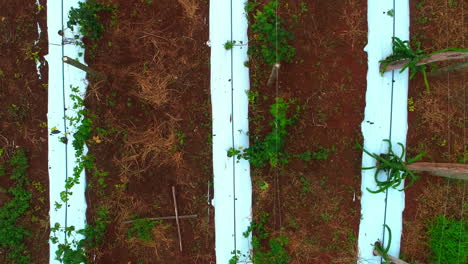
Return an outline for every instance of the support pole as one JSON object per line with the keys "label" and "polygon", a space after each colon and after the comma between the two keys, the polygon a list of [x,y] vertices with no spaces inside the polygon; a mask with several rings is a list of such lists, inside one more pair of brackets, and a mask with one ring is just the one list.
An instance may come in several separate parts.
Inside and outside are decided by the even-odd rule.
{"label": "support pole", "polygon": [[180,252],[182,252],[183,251],[182,246],[181,232],[180,229],[179,219],[177,205],[176,195],[175,191],[175,187],[173,186],[172,185],[172,190],[174,205],[175,212],[175,216],[177,227],[179,242]]}
{"label": "support pole", "polygon": [[270,76],[267,83],[268,86],[273,86],[276,82],[278,78],[279,69],[280,67],[280,63],[275,63],[273,66]]}
{"label": "support pole", "polygon": [[[443,52],[435,54],[427,58],[421,59],[417,64],[418,66],[428,64],[434,62],[436,62],[454,60],[468,59],[468,54],[467,52],[463,52],[447,51],[448,52]],[[385,70],[385,72],[403,68],[410,60],[401,60],[390,63]],[[383,65],[381,62],[380,67],[380,71],[384,70],[383,69]]]}
{"label": "support pole", "polygon": [[95,77],[99,79],[105,80],[107,79],[106,75],[103,74],[98,72],[83,64],[76,60],[69,58],[71,57],[65,56],[63,58],[63,62],[75,67],[79,69],[84,71],[93,77]]}
{"label": "support pole", "polygon": [[412,171],[421,171],[428,172],[433,175],[455,179],[468,180],[468,164],[450,163],[442,163],[420,162],[416,162],[411,164],[406,167]]}
{"label": "support pole", "polygon": [[[410,264],[402,260],[389,255],[387,255],[387,257],[386,261],[389,261],[390,263],[399,264]],[[383,257],[377,250],[375,250],[373,251],[374,255],[378,256]]]}
{"label": "support pole", "polygon": [[432,72],[428,73],[428,76],[438,76],[443,74],[444,73],[455,71],[461,71],[466,68],[468,67],[468,62],[463,62],[456,64],[447,66],[439,69],[439,70]]}

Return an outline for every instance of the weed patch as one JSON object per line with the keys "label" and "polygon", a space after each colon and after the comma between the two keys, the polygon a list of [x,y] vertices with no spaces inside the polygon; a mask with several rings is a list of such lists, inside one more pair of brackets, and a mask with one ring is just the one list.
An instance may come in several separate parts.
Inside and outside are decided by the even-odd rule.
{"label": "weed patch", "polygon": [[[80,2],[78,8],[74,8],[72,7],[68,15],[69,19],[66,26],[73,30],[75,25],[79,27],[79,33],[88,38],[94,41],[100,40],[101,36],[104,31],[104,26],[100,20],[99,13],[104,12],[112,12],[115,18],[115,13],[118,8],[118,5],[108,5],[100,3],[94,0],[88,0],[84,2]],[[76,35],[75,38],[79,38]]]}
{"label": "weed patch", "polygon": [[256,140],[253,145],[248,148],[239,150],[232,148],[228,150],[228,157],[237,156],[238,161],[241,158],[249,161],[253,166],[262,167],[269,163],[273,168],[281,164],[286,164],[289,160],[289,155],[283,151],[284,142],[287,135],[287,128],[295,123],[298,117],[299,108],[296,108],[296,113],[289,118],[287,112],[291,102],[288,102],[281,98],[276,98],[276,103],[270,106],[270,112],[274,119],[270,124],[272,131],[266,136],[264,140]]}
{"label": "weed patch", "polygon": [[[266,213],[262,213],[259,222],[253,221],[247,231],[243,233],[244,237],[248,237],[252,233],[252,239],[253,255],[249,258],[256,264],[284,264],[289,263],[290,257],[285,248],[288,243],[288,238],[282,235],[275,237],[270,237],[270,233],[267,232],[265,228],[269,215]],[[268,247],[262,247],[262,242],[268,239]]]}
{"label": "weed patch", "polygon": [[295,55],[295,50],[289,42],[295,38],[292,33],[286,30],[283,20],[278,16],[276,11],[279,6],[278,0],[274,0],[267,3],[263,8],[259,8],[259,3],[255,1],[248,1],[246,7],[247,14],[252,14],[251,25],[251,29],[254,37],[249,49],[249,54],[256,59],[260,59],[270,65],[282,62],[291,62]]}
{"label": "weed patch", "polygon": [[468,226],[466,222],[448,218],[444,216],[439,216],[430,224],[428,232],[430,236],[429,245],[431,249],[433,263],[467,263],[468,259],[467,251],[468,249],[468,234],[467,230]]}
{"label": "weed patch", "polygon": [[152,230],[157,224],[161,224],[163,222],[159,221],[155,221],[148,219],[139,219],[132,223],[134,224],[127,230],[127,234],[128,238],[132,238],[133,237],[145,242],[149,242],[153,241]]}
{"label": "weed patch", "polygon": [[9,166],[11,166],[12,170],[10,178],[16,181],[16,185],[9,189],[8,193],[14,197],[4,205],[0,210],[0,247],[7,252],[6,256],[14,264],[30,264],[30,256],[23,239],[29,236],[30,232],[17,223],[22,218],[29,208],[32,195],[27,191],[26,187],[29,183],[26,173],[29,166],[25,152],[22,150],[17,150],[9,162]]}

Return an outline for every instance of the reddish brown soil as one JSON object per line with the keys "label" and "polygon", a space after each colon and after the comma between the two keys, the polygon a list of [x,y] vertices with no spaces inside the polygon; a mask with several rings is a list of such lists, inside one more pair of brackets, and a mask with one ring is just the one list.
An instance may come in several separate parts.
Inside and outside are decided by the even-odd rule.
{"label": "reddish brown soil", "polygon": [[[356,244],[360,214],[360,174],[361,152],[353,147],[356,141],[361,141],[360,123],[363,119],[364,99],[366,88],[365,76],[366,72],[366,55],[363,51],[366,35],[366,1],[327,1],[307,2],[308,11],[301,15],[298,23],[294,24],[292,16],[300,11],[299,1],[281,1],[280,15],[291,27],[296,39],[291,44],[296,48],[297,54],[293,63],[284,63],[280,69],[278,95],[274,88],[264,85],[270,70],[268,66],[252,62],[251,73],[252,83],[260,82],[259,86],[253,86],[252,90],[260,92],[259,108],[251,110],[250,114],[252,118],[262,114],[266,120],[256,124],[251,122],[250,135],[266,135],[271,116],[267,113],[275,97],[298,100],[296,104],[302,107],[298,123],[289,129],[285,151],[292,153],[301,153],[308,150],[317,151],[319,146],[335,150],[327,160],[306,162],[295,160],[279,169],[253,170],[254,198],[254,215],[256,219],[263,211],[271,215],[267,228],[275,234],[282,234],[289,238],[288,251],[291,258],[290,263],[355,263],[357,255]],[[266,181],[271,187],[264,192],[258,186],[259,181]],[[280,184],[275,184],[277,176]]]}
{"label": "reddish brown soil", "polygon": [[[30,168],[27,175],[31,183],[41,184],[42,188],[35,188],[32,184],[27,187],[32,196],[30,208],[19,224],[29,230],[31,234],[26,240],[28,251],[35,263],[48,263],[48,229],[49,225],[48,214],[49,208],[47,154],[47,80],[48,74],[43,56],[48,53],[47,37],[46,12],[45,8],[39,12],[35,0],[22,1],[20,5],[16,1],[2,0],[0,6],[0,67],[0,148],[7,150],[0,159],[0,164],[4,165],[8,159],[7,154],[13,154],[15,147],[26,150]],[[28,56],[28,51],[39,51],[40,61],[44,64],[41,68],[41,81],[37,73],[35,61]],[[5,191],[15,183],[5,176],[0,178],[0,188]],[[4,205],[11,197],[2,191],[0,195],[0,207]],[[5,257],[6,251],[0,248],[0,263],[10,263]],[[38,39],[37,23],[39,23],[42,31],[39,43],[34,46],[34,42]],[[45,7],[47,1],[41,0],[40,3]]]}
{"label": "reddish brown soil", "polygon": [[[422,160],[436,162],[463,162],[463,155],[466,155],[466,137],[464,133],[466,121],[464,114],[466,110],[466,69],[464,72],[445,74],[435,77],[429,77],[430,93],[427,93],[421,75],[410,81],[409,96],[414,102],[414,111],[409,110],[409,124],[407,145],[410,158],[421,152],[428,153]],[[432,253],[428,245],[429,237],[427,233],[429,224],[439,215],[444,215],[450,218],[461,219],[466,219],[467,215],[462,213],[463,201],[466,197],[464,183],[424,174],[420,174],[420,180],[412,187],[406,190],[406,208],[404,212],[404,225],[401,252],[403,258],[421,263],[430,263]],[[458,1],[451,9],[437,1],[428,0],[421,7],[416,8],[417,1],[411,1],[411,33],[413,41],[421,41],[423,50],[430,52],[444,48],[451,47],[463,48],[463,32],[464,28],[461,7]],[[447,65],[442,63],[440,67]]]}
{"label": "reddish brown soil", "polygon": [[[213,211],[207,205],[208,187],[212,177],[211,166],[209,80],[209,49],[205,44],[208,38],[208,3],[196,1],[180,1],[191,4],[186,9],[177,1],[170,0],[158,1],[149,4],[144,1],[115,0],[110,2],[119,4],[116,26],[108,26],[93,56],[87,55],[86,60],[91,67],[108,75],[109,80],[105,82],[93,82],[89,88],[86,103],[92,114],[96,115],[94,126],[114,132],[107,136],[94,132],[102,142],[89,141],[90,153],[96,157],[96,165],[99,170],[110,172],[105,181],[107,188],[99,188],[95,178],[88,173],[88,187],[87,196],[89,208],[87,213],[90,224],[94,222],[96,210],[103,206],[109,207],[111,214],[111,221],[102,246],[90,251],[90,263],[207,263],[214,262],[214,240]],[[171,187],[176,186],[178,210],[181,215],[198,214],[198,219],[181,220],[183,252],[179,252],[175,221],[166,221],[153,230],[154,242],[144,242],[129,238],[126,233],[129,226],[121,223],[135,216],[144,217],[173,216],[174,210]],[[154,100],[149,101],[142,97],[140,84],[153,78],[154,82],[149,85]],[[166,78],[170,80],[164,84],[158,83]],[[191,14],[191,6],[198,7]],[[162,98],[164,93],[168,94],[167,98]]]}

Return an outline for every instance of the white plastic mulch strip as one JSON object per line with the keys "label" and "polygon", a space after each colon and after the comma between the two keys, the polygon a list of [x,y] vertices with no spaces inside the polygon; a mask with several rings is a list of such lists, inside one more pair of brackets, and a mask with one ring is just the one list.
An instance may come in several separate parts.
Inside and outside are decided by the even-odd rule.
{"label": "white plastic mulch strip", "polygon": [[[37,40],[34,43],[34,45],[37,45],[39,43],[41,36],[41,28],[39,22],[37,22],[38,36]],[[36,68],[38,75],[39,80],[43,79],[40,71],[41,62],[40,61],[36,61]],[[40,12],[41,8],[41,4],[40,4],[39,0],[36,0],[36,3],[38,12]]]}
{"label": "white plastic mulch strip", "polygon": [[[74,185],[66,203],[61,200],[60,193],[65,191],[65,181],[67,177],[72,177],[74,168],[76,164],[75,151],[71,143],[75,129],[71,127],[66,117],[72,118],[76,116],[72,100],[70,99],[71,87],[78,87],[80,95],[84,95],[87,84],[86,73],[62,62],[63,56],[78,58],[83,63],[83,57],[79,57],[78,53],[85,53],[82,49],[72,44],[61,45],[70,41],[63,42],[62,36],[57,33],[66,27],[70,7],[78,7],[78,0],[48,0],[47,5],[47,17],[49,48],[49,53],[46,57],[49,68],[48,101],[48,121],[49,135],[48,139],[49,157],[50,215],[50,224],[52,228],[58,222],[62,228],[74,226],[76,230],[84,229],[86,221],[86,211],[85,188],[86,184],[84,172],[80,175],[80,183]],[[57,248],[57,244],[50,243],[50,263],[61,263],[55,259],[55,252]],[[73,39],[74,35],[70,30],[65,30],[64,39]],[[57,234],[60,243],[65,243],[65,233]],[[61,142],[60,137],[68,136],[68,145]],[[56,203],[62,204],[61,208],[56,209]],[[75,236],[75,241],[81,238]]]}
{"label": "white plastic mulch strip", "polygon": [[[388,145],[383,139],[391,139],[393,149],[396,154],[401,154],[401,149],[396,143],[406,144],[407,122],[407,107],[408,71],[399,74],[399,70],[386,73],[382,76],[379,72],[379,61],[385,58],[392,53],[392,37],[395,36],[403,40],[409,40],[409,5],[408,0],[384,0],[378,1],[368,0],[368,43],[365,49],[368,54],[368,68],[365,116],[362,126],[364,140],[364,148],[373,154],[387,153]],[[373,244],[379,239],[387,247],[389,235],[384,228],[384,224],[388,225],[391,230],[392,236],[389,254],[393,256],[399,256],[402,227],[402,213],[405,206],[404,202],[405,194],[401,190],[404,183],[398,189],[390,189],[384,193],[373,194],[365,189],[378,190],[374,178],[375,170],[362,170],[361,220],[359,230],[358,248],[359,254],[358,263],[381,263],[381,258],[373,255]],[[362,167],[369,167],[374,166],[376,162],[373,158],[363,153]],[[381,180],[386,179],[386,175],[382,172]]]}
{"label": "white plastic mulch strip", "polygon": [[[215,209],[215,227],[216,263],[227,263],[235,256],[239,257],[239,262],[248,262],[250,251],[250,236],[246,238],[243,234],[249,226],[251,221],[251,198],[252,192],[249,163],[244,160],[238,161],[234,158],[227,157],[227,150],[231,148],[248,147],[248,105],[247,92],[249,88],[249,70],[244,65],[248,59],[247,52],[247,29],[248,25],[244,7],[246,1],[224,0],[211,0],[210,5],[210,34],[211,56],[211,94],[213,118],[213,160],[214,182],[214,197],[212,202]],[[224,44],[229,41],[236,41],[234,47],[230,50],[225,49]]]}

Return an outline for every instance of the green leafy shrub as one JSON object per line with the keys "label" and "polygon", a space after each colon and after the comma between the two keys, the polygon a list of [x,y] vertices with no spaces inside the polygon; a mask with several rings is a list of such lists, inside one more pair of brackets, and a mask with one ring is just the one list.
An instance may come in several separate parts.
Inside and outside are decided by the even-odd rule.
{"label": "green leafy shrub", "polygon": [[[107,208],[103,207],[98,209],[96,213],[97,215],[94,225],[87,224],[85,228],[76,231],[74,226],[64,228],[67,238],[66,242],[58,245],[58,249],[55,253],[56,260],[58,260],[65,264],[77,264],[86,263],[86,250],[94,249],[101,245],[109,222],[109,212]],[[57,222],[51,231],[54,235],[50,238],[53,243],[58,243],[58,239],[55,234],[62,229]],[[79,240],[75,239],[78,234],[83,236],[83,238]]]}
{"label": "green leafy shrub", "polygon": [[95,41],[98,41],[104,31],[104,25],[101,23],[99,13],[102,12],[111,12],[115,15],[118,5],[109,5],[100,3],[95,0],[88,0],[84,2],[79,2],[79,8],[74,8],[72,7],[68,15],[69,19],[66,26],[73,30],[75,26],[79,26],[79,31],[83,36]]}
{"label": "green leafy shrub", "polygon": [[428,233],[430,236],[429,245],[431,249],[433,263],[468,263],[468,258],[467,254],[468,248],[468,234],[467,230],[468,224],[464,221],[447,218],[444,216],[439,216],[429,225]]}
{"label": "green leafy shrub", "polygon": [[153,241],[152,230],[157,224],[161,224],[163,222],[159,221],[153,221],[149,219],[137,219],[133,224],[127,231],[127,234],[129,238],[133,237],[146,242],[150,242]]}
{"label": "green leafy shrub", "polygon": [[246,10],[249,13],[253,13],[253,21],[251,28],[253,39],[249,49],[249,54],[257,58],[262,58],[267,64],[271,65],[285,61],[286,62],[291,62],[295,55],[295,49],[288,43],[294,38],[293,34],[287,31],[281,18],[277,16],[276,11],[279,5],[278,0],[274,0],[267,3],[262,9],[258,8],[258,4],[256,2],[247,1]]}
{"label": "green leafy shrub", "polygon": [[248,148],[241,150],[237,150],[233,148],[228,150],[228,157],[237,156],[237,160],[242,159],[248,160],[254,166],[260,167],[265,166],[268,161],[271,166],[275,167],[282,163],[287,163],[289,155],[283,151],[284,141],[287,135],[287,128],[295,122],[298,116],[299,108],[296,108],[296,112],[292,117],[288,117],[287,113],[290,103],[285,101],[283,98],[276,98],[276,103],[270,106],[270,112],[274,119],[270,124],[272,131],[266,136],[264,140],[256,140],[253,145]]}
{"label": "green leafy shrub", "polygon": [[25,244],[24,243],[24,239],[31,233],[17,223],[30,207],[30,200],[32,196],[27,190],[26,187],[28,180],[26,172],[29,166],[25,152],[20,149],[15,152],[8,165],[12,168],[11,178],[16,181],[16,185],[9,189],[8,192],[14,197],[4,205],[0,210],[0,248],[4,249],[7,253],[6,256],[14,264],[30,264],[30,257]]}

